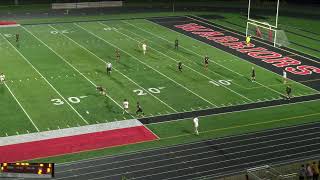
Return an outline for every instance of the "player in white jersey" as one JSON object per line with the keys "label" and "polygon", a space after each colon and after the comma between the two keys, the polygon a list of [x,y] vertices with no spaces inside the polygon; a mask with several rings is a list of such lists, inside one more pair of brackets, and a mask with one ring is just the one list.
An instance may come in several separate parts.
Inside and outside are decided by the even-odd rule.
{"label": "player in white jersey", "polygon": [[111,73],[112,69],[112,65],[109,61],[106,65],[107,73],[109,76]]}
{"label": "player in white jersey", "polygon": [[199,135],[198,129],[199,125],[199,121],[198,117],[195,117],[193,120],[195,134],[198,135]]}
{"label": "player in white jersey", "polygon": [[144,42],[142,45],[143,53],[145,55],[147,50],[147,46]]}
{"label": "player in white jersey", "polygon": [[286,71],[283,71],[283,83],[286,84],[287,80],[287,75]]}
{"label": "player in white jersey", "polygon": [[129,103],[127,99],[124,99],[123,104],[123,115],[126,111],[126,113],[129,113]]}
{"label": "player in white jersey", "polygon": [[0,73],[0,83],[3,83],[5,80],[5,75],[2,73]]}

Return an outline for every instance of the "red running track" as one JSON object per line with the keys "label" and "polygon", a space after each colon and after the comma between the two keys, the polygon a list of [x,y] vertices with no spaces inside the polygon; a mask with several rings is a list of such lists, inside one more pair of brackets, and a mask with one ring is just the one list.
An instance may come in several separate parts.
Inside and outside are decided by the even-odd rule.
{"label": "red running track", "polygon": [[25,143],[2,146],[0,146],[0,162],[13,162],[38,158],[42,158],[78,152],[110,147],[137,143],[140,142],[156,140],[157,138],[152,132],[143,126],[138,126],[134,127],[126,128],[99,132],[79,135],[56,138],[38,141],[29,142]]}

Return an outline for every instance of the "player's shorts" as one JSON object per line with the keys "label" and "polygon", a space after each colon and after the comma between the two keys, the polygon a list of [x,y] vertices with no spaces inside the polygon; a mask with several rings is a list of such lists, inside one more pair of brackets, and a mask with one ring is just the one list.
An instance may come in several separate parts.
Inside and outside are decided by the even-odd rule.
{"label": "player's shorts", "polygon": [[138,112],[142,113],[144,111],[140,108],[135,112],[140,113]]}
{"label": "player's shorts", "polygon": [[110,71],[112,71],[112,68],[107,68],[108,73]]}

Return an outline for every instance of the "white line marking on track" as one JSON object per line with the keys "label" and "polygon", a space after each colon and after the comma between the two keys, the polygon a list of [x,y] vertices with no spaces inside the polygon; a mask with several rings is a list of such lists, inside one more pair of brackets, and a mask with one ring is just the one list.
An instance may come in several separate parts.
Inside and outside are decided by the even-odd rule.
{"label": "white line marking on track", "polygon": [[[206,146],[197,146],[197,144],[210,141],[212,140],[203,140],[199,142],[193,142],[181,144],[174,145],[170,147],[159,147],[151,148],[147,150],[142,150],[134,151],[126,153],[123,153],[119,155],[112,156],[113,157],[117,157],[126,155],[135,154],[138,152],[142,152],[155,150],[159,150],[172,148],[179,147],[187,145],[194,145],[192,146],[196,148],[191,148],[188,150],[197,149],[203,147],[208,147]],[[68,162],[57,164],[57,166],[62,166],[76,164],[88,162],[92,162],[93,161],[107,159],[111,157],[111,156],[106,156],[108,157],[98,157],[82,160]],[[288,132],[284,130],[288,129],[301,126],[301,124],[297,125],[295,125],[287,127],[283,127],[272,129],[268,129],[264,131],[263,132],[267,133],[268,132],[279,131],[277,130],[281,129],[280,133],[272,133],[269,135],[260,137],[269,137],[274,135],[287,134]],[[229,136],[229,138],[234,138],[242,136],[249,135],[259,134],[262,132],[261,131],[257,131],[259,132],[252,132],[235,135]],[[241,140],[229,141],[222,143],[220,145],[225,144],[236,142],[240,142],[244,139],[239,139]],[[225,138],[227,137],[219,137],[214,140],[220,140]],[[308,128],[307,130],[318,128],[316,127],[310,127],[312,128]],[[158,154],[155,156],[160,155],[162,154]],[[302,130],[304,131],[305,131],[305,129]],[[301,130],[297,130],[300,131],[302,131]],[[253,138],[248,138],[251,139]],[[215,144],[218,145],[219,145],[219,144]]]}
{"label": "white line marking on track", "polygon": [[[217,162],[213,162],[206,164],[197,165],[179,169],[180,168],[175,168],[174,170],[166,171],[159,173],[151,174],[149,175],[132,178],[130,179],[139,179],[144,178],[155,175],[162,174],[179,171],[192,168],[205,166],[214,164],[218,164],[222,162],[219,161]],[[280,150],[264,152],[259,154],[251,155],[248,153],[250,155],[243,157],[235,158],[227,160],[223,160],[224,162],[226,161],[239,160],[250,157],[254,157],[272,153],[286,151],[292,149],[296,149],[296,146],[292,148],[284,149]],[[148,168],[132,171],[126,172],[123,174],[126,174],[138,172],[166,167],[174,165],[177,165],[182,162],[178,162],[178,163],[169,164]],[[106,170],[102,170],[79,174],[77,175],[85,175],[92,174],[109,171],[114,169],[108,169]],[[189,160],[188,161],[184,161],[184,163],[188,163],[196,161],[208,159],[213,158],[211,157],[205,157],[205,158]],[[101,177],[93,178],[94,179],[99,179],[103,178],[116,176],[120,175],[124,175],[122,174],[112,174],[114,175],[109,175]],[[265,148],[278,146],[278,144],[276,145],[263,147],[261,148],[256,148],[257,150],[260,149],[265,149]],[[69,176],[65,177],[59,178],[57,179],[62,179],[71,177],[73,176]],[[240,153],[236,151],[237,152],[230,153],[227,155],[231,154],[235,154]],[[255,150],[253,149],[243,151],[245,152]],[[290,142],[289,143],[285,143],[285,144],[296,143],[294,142]],[[299,142],[306,141],[308,140],[303,140],[301,141],[296,141]],[[141,165],[142,165],[147,163],[141,163]],[[288,156],[293,156],[291,155],[285,155]],[[131,167],[133,165],[129,166],[127,167]],[[311,145],[306,145],[309,146],[313,146]],[[159,161],[163,161],[164,160],[159,160]],[[118,168],[113,168],[116,169],[120,169]],[[219,155],[217,156],[221,156],[223,155]],[[174,159],[176,158],[172,158],[170,159]],[[248,163],[251,164],[252,162]],[[159,162],[158,161],[154,161],[157,162]]]}
{"label": "white line marking on track", "polygon": [[[193,144],[198,144],[200,143],[200,147],[196,145],[191,148],[190,148],[179,150],[172,152],[165,152],[157,154],[149,155],[136,158],[127,158],[124,160],[117,161],[99,164],[86,166],[84,167],[76,168],[57,172],[57,175],[58,174],[71,171],[80,170],[89,168],[102,166],[110,164],[122,163],[123,162],[134,161],[148,158],[153,157],[159,157],[159,156],[175,154],[188,151],[199,150],[205,148],[211,147],[213,146],[209,143],[202,143],[206,141],[202,141],[202,142],[197,142]],[[250,144],[250,145],[254,145],[271,142],[276,141],[283,139],[288,139],[288,135],[283,138],[279,139],[276,139],[270,138],[276,135],[284,135],[293,132],[281,131],[280,133],[264,135],[259,137],[260,139],[270,137],[269,140]],[[234,143],[251,140],[255,140],[256,138],[257,137],[252,137],[250,138],[233,140],[229,141],[225,141],[221,143],[219,143],[213,144],[216,146],[226,145],[229,144]],[[211,152],[224,151],[230,149],[239,149],[237,148],[248,146],[246,145],[242,145],[242,143],[237,143],[240,145],[236,145],[218,150],[213,149],[204,153]],[[250,151],[253,150],[261,149],[262,148],[258,148],[256,149],[252,149],[230,153],[228,154],[233,154]],[[173,147],[161,148],[156,148],[149,150],[145,150],[146,152],[154,150],[174,148],[175,146],[171,146]],[[170,159],[174,159],[182,157],[186,157],[190,156],[197,155],[197,153],[195,154],[178,156],[175,158],[167,158]],[[297,136],[290,136],[289,139],[292,138],[300,137],[301,136],[306,136],[304,135],[306,134],[300,135],[302,134],[297,133]],[[308,130],[314,129],[318,129],[318,127],[312,127],[307,129]],[[97,159],[106,159],[109,157],[104,157],[106,158],[94,158],[91,160]],[[227,139],[231,137],[223,137],[215,140],[226,138]],[[150,161],[149,163],[160,162],[158,161]],[[305,129],[301,130],[298,129],[297,132],[301,131],[305,131]],[[183,146],[185,144],[181,144],[176,147]],[[218,157],[222,155],[215,155],[217,156],[212,156],[214,157]],[[305,135],[308,135],[313,134],[312,132]],[[193,143],[187,143],[186,145],[189,145]],[[115,168],[117,169],[124,168],[122,167],[118,167],[120,168]],[[267,146],[265,147],[261,147],[264,148],[269,147],[271,146]],[[87,162],[90,162],[90,160],[87,160]],[[279,145],[284,145],[282,144],[276,144]],[[84,162],[80,160],[79,162]],[[133,153],[129,153],[127,154],[131,154]],[[274,146],[273,144],[271,147]],[[244,136],[246,135],[241,135]],[[288,143],[283,143],[286,144]],[[141,163],[144,164],[146,163]]]}

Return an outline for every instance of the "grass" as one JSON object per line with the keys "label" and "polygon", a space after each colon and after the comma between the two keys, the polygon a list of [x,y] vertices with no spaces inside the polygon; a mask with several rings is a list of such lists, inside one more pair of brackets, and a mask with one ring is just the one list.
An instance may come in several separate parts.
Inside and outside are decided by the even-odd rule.
{"label": "grass", "polygon": [[[55,24],[29,25],[0,29],[0,36],[1,69],[7,77],[7,86],[0,84],[0,101],[1,107],[6,107],[0,109],[0,123],[7,126],[0,126],[0,136],[20,134],[57,129],[136,118],[135,113],[135,103],[139,101],[144,109],[146,116],[150,116],[203,109],[250,103],[275,99],[280,99],[285,87],[280,76],[257,66],[256,68],[259,83],[254,83],[249,80],[252,64],[239,58],[188,37],[172,31],[143,19],[134,20],[120,20]],[[206,139],[238,134],[272,128],[317,121],[319,117],[319,101],[241,112],[206,117],[201,119],[201,136],[197,137],[192,134],[192,127],[189,120],[185,120],[165,123],[147,125],[151,130],[162,138],[158,141],[81,153],[45,159],[42,161],[64,162],[98,156],[115,154]],[[300,96],[318,93],[316,91],[296,82],[290,81],[294,89],[293,95]],[[123,116],[121,106],[123,99],[129,99],[131,112]],[[98,84],[107,88],[108,97],[104,97],[98,94],[95,89]],[[203,57],[207,53],[211,60],[208,72],[203,69]],[[105,62],[112,62],[114,68],[111,76],[106,75],[105,68]],[[173,41],[178,37],[182,47],[177,51],[173,49]],[[142,42],[146,42],[148,46],[147,55],[143,55],[140,47]],[[121,59],[118,63],[115,56],[115,49],[119,49],[121,53]],[[182,73],[177,71],[177,64],[180,60],[184,64]],[[20,43],[15,43],[15,33],[20,33]],[[226,26],[229,22],[219,21]]]}

